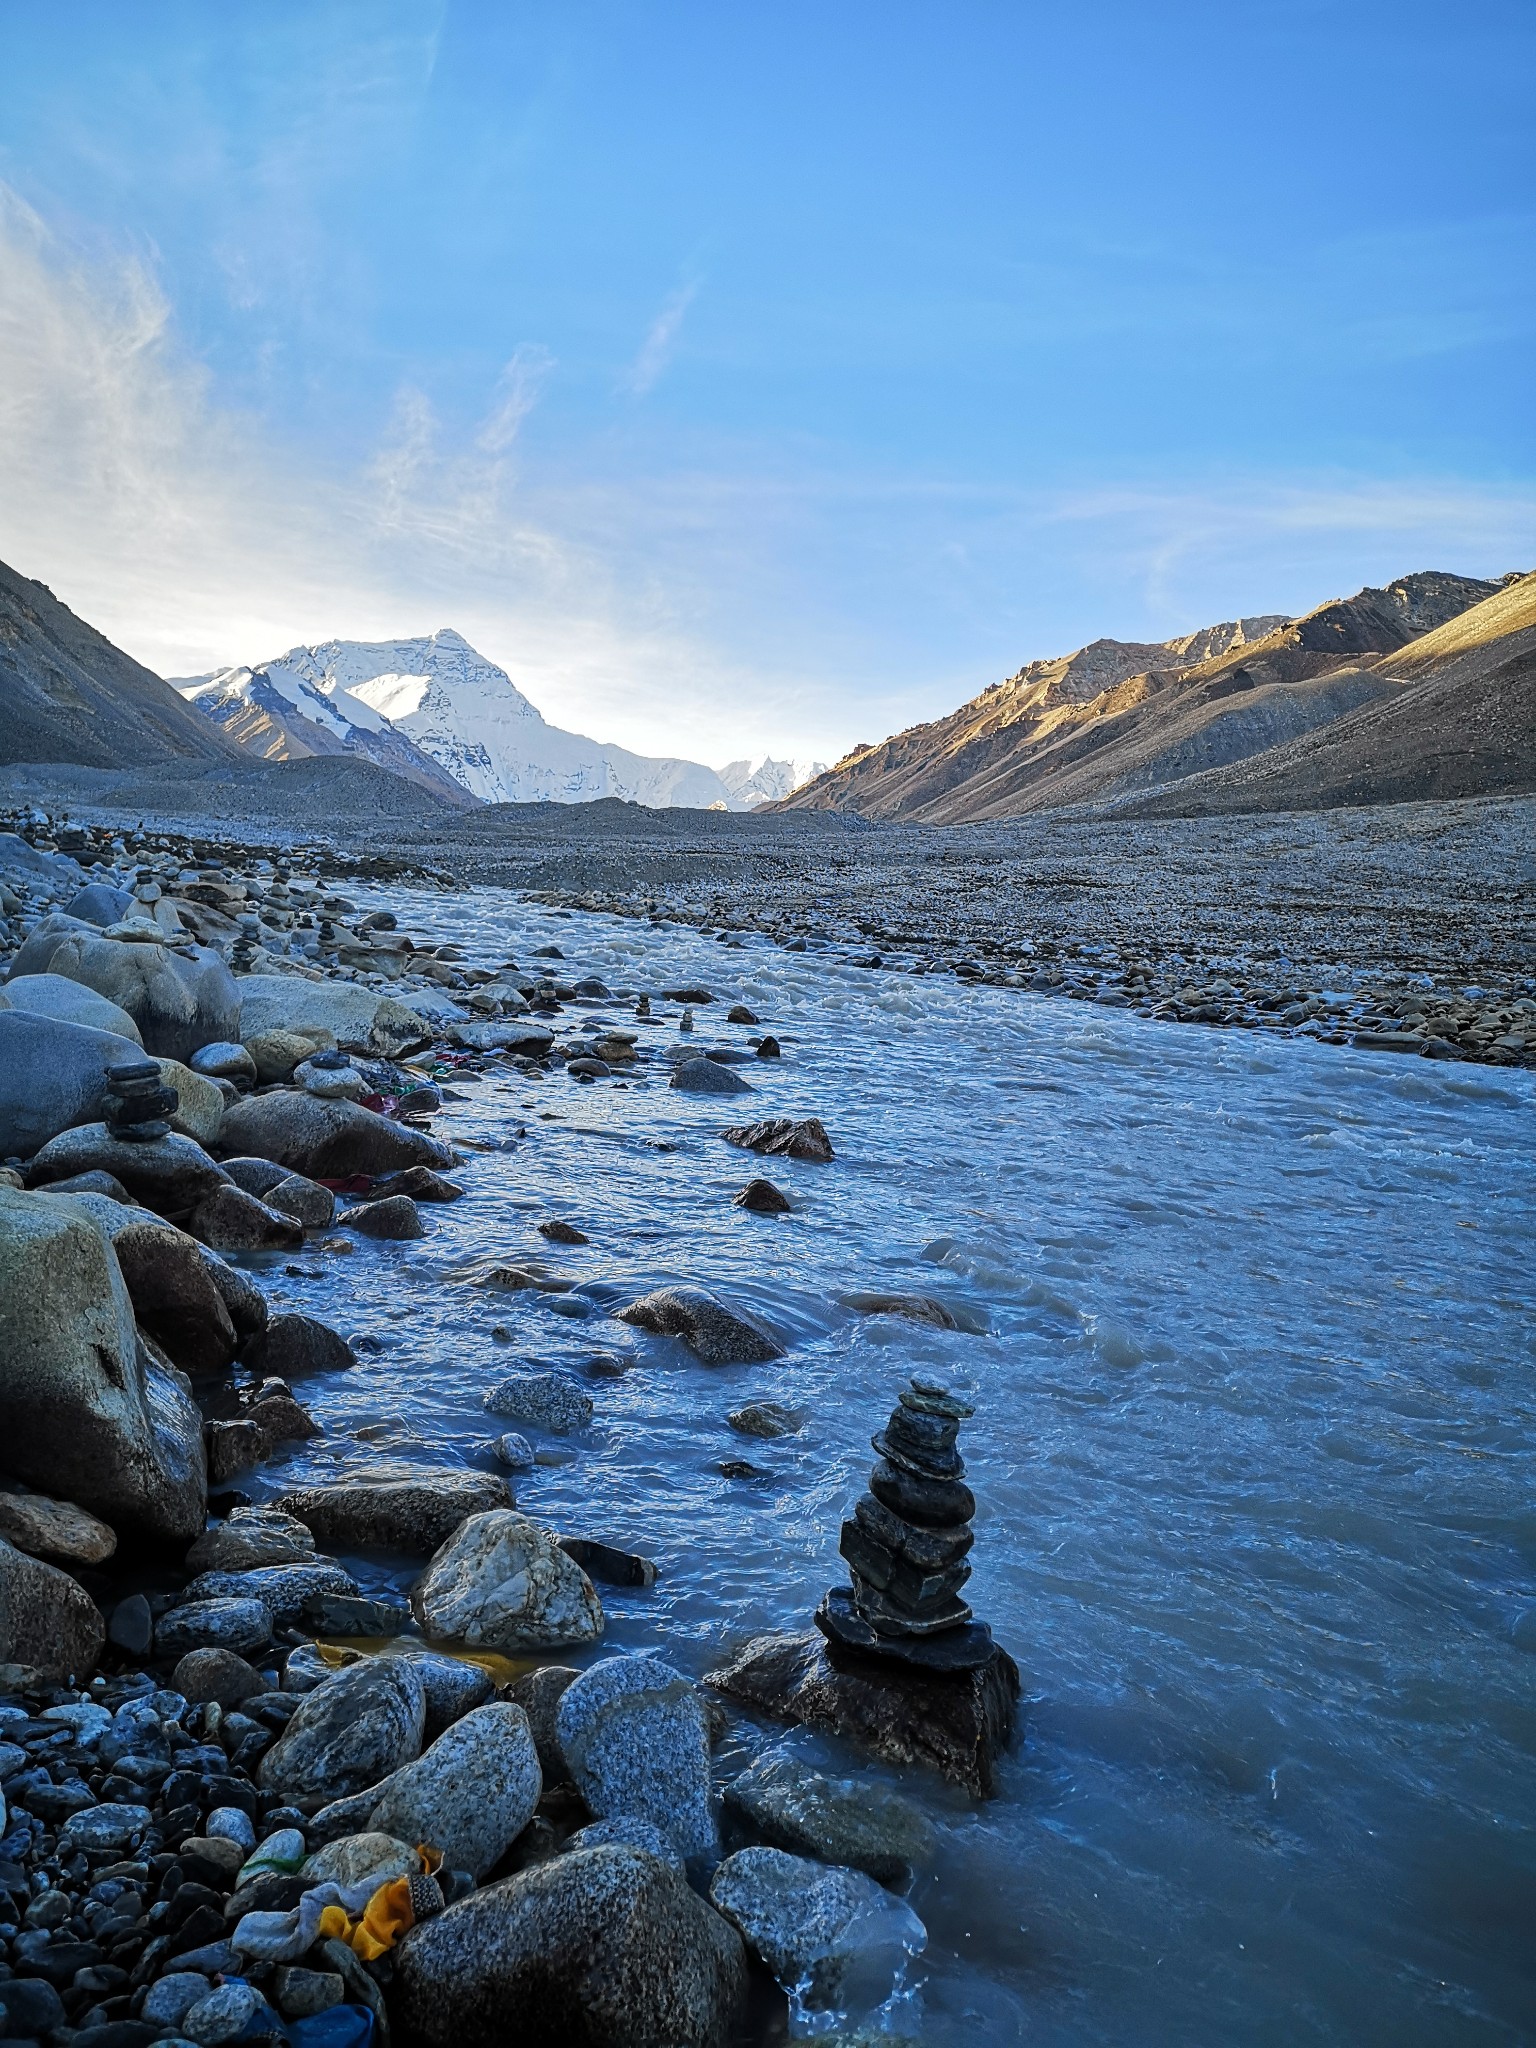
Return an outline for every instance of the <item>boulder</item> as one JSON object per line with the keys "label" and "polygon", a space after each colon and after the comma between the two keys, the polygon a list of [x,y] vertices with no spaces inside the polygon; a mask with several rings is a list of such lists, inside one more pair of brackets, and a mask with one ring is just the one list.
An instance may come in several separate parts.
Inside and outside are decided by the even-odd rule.
{"label": "boulder", "polygon": [[417,1165],[443,1169],[454,1163],[450,1147],[428,1134],[403,1126],[347,1100],[323,1100],[299,1090],[249,1096],[225,1109],[221,1136],[224,1149],[269,1159],[313,1179],[344,1179],[356,1174],[378,1175]]}
{"label": "boulder", "polygon": [[227,1079],[242,1087],[253,1085],[259,1079],[255,1062],[248,1049],[234,1041],[215,1041],[197,1050],[189,1063],[192,1071],[211,1080]]}
{"label": "boulder", "polygon": [[240,1036],[243,1041],[268,1030],[330,1033],[336,1045],[346,1051],[391,1059],[432,1039],[432,1028],[421,1016],[396,1000],[357,984],[334,979],[312,981],[296,975],[251,975],[239,979]]}
{"label": "boulder", "polygon": [[705,1057],[694,1057],[673,1066],[669,1086],[674,1089],[701,1094],[720,1095],[754,1092],[752,1085],[725,1065]]}
{"label": "boulder", "polygon": [[570,1771],[559,1742],[557,1727],[558,1708],[564,1693],[579,1675],[574,1668],[557,1665],[542,1665],[514,1680],[505,1693],[509,1701],[522,1707],[528,1718],[545,1782],[549,1785],[564,1783],[570,1778]]}
{"label": "boulder", "polygon": [[528,1720],[522,1709],[504,1701],[477,1707],[457,1721],[416,1760],[394,1773],[368,1825],[409,1842],[426,1842],[440,1851],[447,1868],[466,1870],[479,1879],[497,1863],[532,1818],[542,1792],[542,1777]]}
{"label": "boulder", "polygon": [[396,1993],[405,2023],[424,2048],[503,2048],[512,2014],[520,2048],[723,2048],[746,1988],[745,1958],[739,1937],[666,1862],[639,1849],[614,1844],[568,1852],[472,1895],[411,1931],[397,1950]]}
{"label": "boulder", "polygon": [[189,1549],[185,1562],[189,1572],[250,1570],[264,1566],[306,1562],[315,1557],[315,1539],[305,1524],[279,1509],[268,1506],[235,1507],[225,1521],[206,1530]]}
{"label": "boulder", "polygon": [[599,1597],[584,1573],[561,1550],[553,1532],[511,1509],[482,1512],[469,1517],[438,1551],[412,1594],[413,1609],[424,1634],[470,1647],[512,1654],[593,1642],[602,1634],[605,1618]]}
{"label": "boulder", "polygon": [[12,1481],[0,1488],[0,1536],[22,1551],[72,1565],[97,1566],[111,1557],[117,1548],[117,1534],[107,1525],[75,1504],[18,1488]]}
{"label": "boulder", "polygon": [[261,1758],[260,1781],[264,1788],[291,1797],[326,1800],[374,1785],[420,1754],[425,1724],[426,1692],[423,1679],[408,1657],[376,1657],[343,1667],[305,1695],[278,1742]]}
{"label": "boulder", "polygon": [[359,1592],[356,1583],[341,1565],[327,1559],[311,1557],[290,1563],[258,1566],[239,1571],[212,1570],[201,1573],[186,1586],[183,1597],[190,1600],[259,1599],[277,1624],[290,1624],[298,1619],[308,1602],[317,1596],[332,1594],[354,1596]]}
{"label": "boulder", "polygon": [[102,936],[65,932],[48,958],[47,971],[74,980],[108,998],[135,1020],[145,1050],[152,1056],[187,1062],[202,1045],[235,1037],[240,1005],[235,983],[220,953],[195,946],[168,947],[152,943],[128,943]]}
{"label": "boulder", "polygon": [[103,1617],[85,1590],[66,1572],[26,1554],[0,1538],[0,1663],[32,1668],[47,1686],[86,1680],[94,1669],[106,1638]]}
{"label": "boulder", "polygon": [[342,1225],[363,1236],[381,1240],[411,1240],[424,1237],[425,1230],[414,1200],[405,1195],[394,1195],[358,1205],[344,1212],[340,1220]]}
{"label": "boulder", "polygon": [[328,1188],[302,1175],[285,1172],[262,1196],[268,1208],[290,1217],[306,1230],[321,1230],[329,1227],[335,1219],[335,1197]]}
{"label": "boulder", "polygon": [[261,1695],[271,1689],[267,1680],[239,1655],[226,1649],[210,1647],[188,1651],[177,1662],[171,1677],[172,1687],[191,1703],[216,1703],[226,1709],[240,1706],[247,1699]]}
{"label": "boulder", "polygon": [[160,1657],[178,1657],[196,1649],[220,1649],[242,1656],[264,1648],[271,1642],[273,1622],[270,1609],[259,1598],[223,1597],[184,1600],[160,1616],[155,1627],[155,1651]]}
{"label": "boulder", "polygon": [[857,1779],[829,1780],[788,1750],[768,1750],[724,1791],[726,1808],[764,1842],[799,1856],[858,1869],[884,1884],[906,1884],[935,1854],[935,1833],[923,1813],[912,1802],[876,1782]]}
{"label": "boulder", "polygon": [[257,1080],[266,1084],[289,1082],[298,1067],[317,1052],[335,1050],[334,1037],[329,1033],[300,1033],[286,1030],[271,1029],[252,1034],[246,1039],[241,1048],[250,1062]]}
{"label": "boulder", "polygon": [[131,1211],[122,1226],[112,1232],[113,1247],[137,1320],[180,1370],[190,1373],[209,1373],[225,1369],[233,1361],[238,1341],[235,1325],[212,1271],[213,1256],[192,1237],[173,1226]]}
{"label": "boulder", "polygon": [[726,1142],[768,1156],[779,1156],[819,1162],[831,1161],[835,1155],[830,1139],[821,1121],[815,1118],[802,1119],[774,1118],[724,1130],[721,1135]]}
{"label": "boulder", "polygon": [[431,1742],[464,1715],[490,1700],[496,1689],[495,1681],[483,1665],[434,1650],[412,1637],[391,1643],[382,1654],[409,1657],[422,1679],[426,1692],[425,1739]]}
{"label": "boulder", "polygon": [[556,1371],[528,1371],[510,1374],[487,1391],[482,1398],[486,1411],[494,1415],[560,1434],[587,1426],[593,1416],[593,1401],[569,1374]]}
{"label": "boulder", "polygon": [[82,1023],[64,1021],[19,1008],[0,1008],[0,1156],[29,1157],[62,1133],[92,1122],[103,1114],[106,1069],[114,1065],[143,1058],[136,1042]]}
{"label": "boulder", "polygon": [[718,1853],[718,1835],[710,1797],[709,1711],[693,1684],[658,1658],[642,1655],[607,1658],[582,1673],[563,1693],[555,1718],[559,1745],[573,1779],[593,1816],[602,1819],[628,1814],[662,1828],[685,1858],[709,1858]]}
{"label": "boulder", "polygon": [[68,936],[74,935],[95,937],[100,929],[87,921],[59,912],[49,912],[33,928],[11,961],[7,972],[8,978],[48,972],[53,954]]}
{"label": "boulder", "polygon": [[226,1181],[210,1190],[198,1203],[187,1219],[190,1230],[207,1245],[219,1251],[236,1252],[301,1248],[304,1241],[304,1225]]}
{"label": "boulder", "polygon": [[91,1170],[110,1173],[136,1200],[175,1221],[190,1215],[213,1190],[229,1184],[221,1170],[194,1140],[173,1132],[148,1142],[133,1142],[112,1136],[103,1122],[93,1122],[63,1132],[43,1146],[27,1167],[28,1186],[41,1187]]}
{"label": "boulder", "polygon": [[846,2015],[855,2020],[876,2012],[903,1984],[909,1963],[926,1947],[926,1930],[912,1909],[862,1872],[818,1864],[771,1847],[748,1847],[727,1858],[713,1874],[709,1896],[716,1909],[739,1930],[748,1945],[791,1997],[793,2011]]}
{"label": "boulder", "polygon": [[845,1737],[895,1765],[925,1764],[980,1798],[994,1792],[997,1761],[1012,1737],[1020,1684],[1017,1668],[1000,1646],[978,1671],[930,1673],[842,1653],[835,1664],[821,1635],[780,1633],[755,1637],[724,1665],[706,1676],[704,1683],[762,1713]]}
{"label": "boulder", "polygon": [[173,1060],[162,1059],[157,1062],[163,1083],[177,1092],[178,1107],[168,1120],[173,1130],[193,1139],[207,1149],[217,1142],[225,1107],[224,1095],[214,1082]]}
{"label": "boulder", "polygon": [[64,906],[64,914],[98,927],[105,927],[119,921],[127,915],[133,906],[134,899],[130,891],[101,882],[90,882]]}
{"label": "boulder", "polygon": [[345,1369],[356,1365],[356,1356],[347,1340],[318,1319],[292,1312],[269,1315],[263,1327],[245,1349],[245,1362],[255,1374],[287,1380],[312,1372]]}
{"label": "boulder", "polygon": [[455,1468],[363,1469],[343,1481],[290,1492],[278,1505],[310,1530],[315,1540],[330,1549],[345,1551],[384,1549],[428,1557],[441,1547],[469,1516],[514,1505],[507,1484],[495,1475]]}
{"label": "boulder", "polygon": [[188,1542],[204,1527],[206,1490],[201,1421],[184,1381],[150,1349],[136,1327],[132,1304],[109,1241],[84,1204],[97,1198],[47,1198],[0,1186],[0,1461],[15,1478],[95,1512],[115,1529]]}
{"label": "boulder", "polygon": [[131,1016],[119,1006],[81,984],[62,975],[43,973],[13,976],[5,982],[3,993],[4,1004],[17,1010],[63,1022],[82,1025],[126,1039],[133,1045],[141,1044],[139,1029]]}
{"label": "boulder", "polygon": [[617,1319],[659,1334],[680,1337],[704,1363],[709,1365],[766,1362],[785,1356],[785,1349],[763,1323],[743,1310],[728,1305],[706,1290],[699,1288],[664,1288],[640,1298],[617,1313]]}

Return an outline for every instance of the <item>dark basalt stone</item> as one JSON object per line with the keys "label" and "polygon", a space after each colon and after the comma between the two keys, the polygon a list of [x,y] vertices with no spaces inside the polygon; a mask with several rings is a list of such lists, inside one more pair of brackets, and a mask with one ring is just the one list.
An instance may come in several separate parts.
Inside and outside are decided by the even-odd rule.
{"label": "dark basalt stone", "polygon": [[968,1419],[974,1414],[974,1406],[950,1391],[944,1384],[915,1374],[910,1380],[908,1389],[902,1391],[898,1398],[898,1406],[911,1412],[953,1419],[957,1422]]}
{"label": "dark basalt stone", "polygon": [[872,1446],[888,1461],[920,1477],[942,1480],[958,1480],[964,1476],[965,1466],[957,1450],[933,1452],[923,1449],[911,1449],[889,1428],[877,1433],[871,1440]]}
{"label": "dark basalt stone", "polygon": [[885,1436],[913,1458],[945,1459],[955,1453],[960,1422],[956,1419],[931,1415],[897,1405],[886,1427]]}
{"label": "dark basalt stone", "polygon": [[969,1524],[931,1528],[914,1526],[867,1493],[856,1502],[853,1517],[866,1534],[885,1549],[901,1557],[924,1573],[941,1571],[959,1561],[973,1548],[974,1536]]}
{"label": "dark basalt stone", "polygon": [[[883,1642],[888,1638],[912,1636],[933,1636],[947,1629],[955,1629],[972,1620],[972,1609],[955,1595],[942,1595],[920,1606],[911,1606],[888,1598],[877,1588],[865,1582],[853,1572],[850,1594],[856,1613],[872,1627]],[[833,1597],[843,1589],[834,1589]]]}
{"label": "dark basalt stone", "polygon": [[871,1471],[869,1487],[873,1497],[903,1519],[928,1528],[944,1529],[969,1522],[975,1513],[975,1500],[970,1488],[958,1479],[946,1480],[920,1476],[883,1457]]}
{"label": "dark basalt stone", "polygon": [[957,1593],[970,1576],[970,1566],[959,1561],[937,1571],[921,1569],[870,1534],[856,1519],[843,1522],[839,1550],[857,1576],[897,1603],[915,1609],[945,1600]]}
{"label": "dark basalt stone", "polygon": [[765,1635],[748,1642],[726,1665],[706,1676],[704,1684],[771,1717],[824,1730],[857,1742],[885,1760],[900,1765],[922,1763],[980,1798],[995,1792],[997,1762],[1012,1738],[1020,1689],[1019,1673],[1010,1656],[988,1639],[986,1660],[974,1666],[948,1670],[863,1656],[811,1633]]}
{"label": "dark basalt stone", "polygon": [[834,1662],[850,1654],[869,1663],[895,1665],[931,1672],[952,1673],[983,1667],[995,1647],[988,1625],[973,1619],[969,1607],[957,1602],[960,1619],[930,1633],[889,1634],[875,1628],[859,1607],[851,1589],[833,1588],[826,1594],[814,1617],[817,1628],[833,1647]]}

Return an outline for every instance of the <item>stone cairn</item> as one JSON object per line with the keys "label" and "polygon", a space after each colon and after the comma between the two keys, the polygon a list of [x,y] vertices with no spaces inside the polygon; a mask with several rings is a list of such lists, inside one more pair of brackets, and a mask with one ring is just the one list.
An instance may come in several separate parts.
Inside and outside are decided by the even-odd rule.
{"label": "stone cairn", "polygon": [[106,1069],[105,1120],[109,1134],[116,1139],[133,1143],[148,1143],[168,1135],[170,1117],[176,1112],[179,1102],[178,1092],[163,1082],[159,1066],[151,1060],[121,1062]]}
{"label": "stone cairn", "polygon": [[840,1549],[850,1568],[851,1587],[830,1589],[814,1619],[831,1646],[907,1667],[952,1672],[979,1670],[995,1655],[991,1632],[960,1596],[972,1570],[966,1559],[973,1543],[974,1496],[964,1482],[964,1465],[956,1445],[960,1424],[974,1409],[939,1382],[915,1375],[901,1395],[885,1429],[871,1439],[878,1456],[866,1491],[842,1526]]}
{"label": "stone cairn", "polygon": [[238,975],[252,972],[260,944],[260,925],[258,919],[250,918],[242,922],[239,935],[235,941],[230,954],[230,970]]}

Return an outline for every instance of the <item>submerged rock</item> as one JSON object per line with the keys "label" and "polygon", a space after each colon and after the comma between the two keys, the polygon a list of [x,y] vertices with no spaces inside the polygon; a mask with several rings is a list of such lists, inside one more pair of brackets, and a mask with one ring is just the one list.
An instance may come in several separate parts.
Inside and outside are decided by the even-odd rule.
{"label": "submerged rock", "polygon": [[710,1901],[734,1926],[791,1997],[792,2009],[860,2016],[876,2010],[901,1986],[908,1963],[926,1947],[926,1929],[913,1911],[862,1872],[815,1863],[769,1846],[739,1850],[719,1866],[710,1884]]}
{"label": "submerged rock", "polygon": [[830,1139],[821,1121],[815,1118],[804,1119],[774,1118],[728,1129],[720,1134],[726,1142],[769,1156],[780,1156],[819,1162],[831,1161],[835,1155]]}
{"label": "submerged rock", "polygon": [[593,1417],[593,1402],[583,1389],[567,1375],[556,1371],[531,1371],[510,1374],[486,1392],[482,1402],[488,1413],[558,1434],[585,1427]]}
{"label": "submerged rock", "polygon": [[246,1348],[244,1361],[254,1373],[286,1380],[314,1372],[352,1368],[358,1362],[349,1342],[323,1322],[298,1313],[287,1312],[270,1316],[262,1330]]}
{"label": "submerged rock", "polygon": [[586,1575],[561,1549],[552,1532],[513,1510],[495,1510],[470,1516],[438,1551],[412,1594],[412,1605],[423,1631],[431,1637],[509,1653],[589,1643],[601,1636],[605,1622],[601,1602]]}
{"label": "submerged rock", "polygon": [[753,1092],[752,1085],[725,1065],[706,1057],[697,1057],[680,1062],[673,1066],[669,1084],[673,1089],[702,1094],[723,1095]]}
{"label": "submerged rock", "polygon": [[829,1779],[787,1751],[767,1751],[725,1790],[725,1805],[769,1845],[825,1863],[852,1867],[885,1884],[903,1884],[934,1856],[935,1834],[923,1813],[910,1801],[883,1786],[861,1779]]}
{"label": "submerged rock", "polygon": [[570,1851],[471,1896],[408,1934],[398,1951],[396,1980],[403,2018],[426,2048],[503,2048],[512,2014],[521,2048],[722,2048],[746,1987],[745,1959],[738,1934],[665,1862],[636,1848],[613,1845]]}
{"label": "submerged rock", "polygon": [[414,1201],[401,1193],[358,1205],[342,1213],[341,1225],[367,1237],[384,1240],[409,1240],[424,1237],[425,1230]]}
{"label": "submerged rock", "polygon": [[771,1361],[785,1355],[785,1349],[764,1325],[746,1312],[728,1305],[701,1288],[664,1288],[643,1297],[618,1312],[616,1319],[654,1332],[682,1338],[704,1363],[712,1365]]}

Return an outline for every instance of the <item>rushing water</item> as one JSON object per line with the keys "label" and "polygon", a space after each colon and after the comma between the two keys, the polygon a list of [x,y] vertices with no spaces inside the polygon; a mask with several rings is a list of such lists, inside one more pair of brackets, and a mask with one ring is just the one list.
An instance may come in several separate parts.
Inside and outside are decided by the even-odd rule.
{"label": "rushing water", "polygon": [[[979,1503],[971,1598],[1023,1671],[1026,1733],[986,1806],[802,1732],[786,1739],[815,1760],[900,1781],[939,1822],[942,1853],[911,1894],[930,1934],[920,2005],[924,2039],[1144,2045],[1513,2043],[1536,2034],[1536,1563],[1533,1076],[1152,1023],[1105,1009],[849,966],[832,957],[530,906],[503,892],[404,896],[393,907],[488,965],[558,942],[566,975],[651,990],[698,981],[726,999],[698,1012],[697,1044],[746,1040],[722,1012],[744,999],[784,1043],[785,1059],[748,1068],[756,1098],[703,1099],[667,1089],[660,1065],[626,1088],[490,1070],[438,1125],[453,1140],[515,1141],[466,1165],[467,1201],[425,1213],[427,1239],[305,1264],[324,1280],[267,1275],[273,1294],[382,1341],[354,1372],[301,1388],[329,1431],[267,1488],[383,1457],[492,1466],[482,1390],[520,1360],[576,1367],[599,1349],[632,1359],[627,1377],[591,1383],[597,1418],[579,1437],[537,1440],[562,1458],[516,1480],[519,1505],[565,1532],[602,1536],[658,1560],[653,1592],[605,1592],[611,1648],[654,1648],[697,1675],[750,1633],[807,1622],[825,1586],[845,1580],[836,1531],[872,1460],[868,1442],[908,1371],[932,1368],[973,1390],[979,1412],[961,1439]],[[791,1343],[778,1364],[713,1370],[603,1311],[666,1280],[703,1281],[766,1312]],[[744,1113],[820,1115],[839,1153],[833,1165],[770,1162],[796,1213],[762,1218],[729,1203],[757,1163],[717,1137]],[[838,1298],[861,1287],[931,1292],[974,1313],[985,1336],[849,1313]],[[464,1263],[484,1254],[545,1264],[593,1293],[493,1295],[462,1284]],[[770,1444],[733,1434],[726,1410],[764,1396],[804,1408],[803,1432]],[[548,1246],[533,1226],[558,1215],[589,1231],[590,1247]],[[785,1734],[738,1724],[727,1763]],[[675,1043],[677,1004],[660,1004],[646,1046]],[[633,1022],[626,1005],[595,1003],[562,1018]],[[731,1481],[717,1468],[734,1456],[770,1475]]]}

